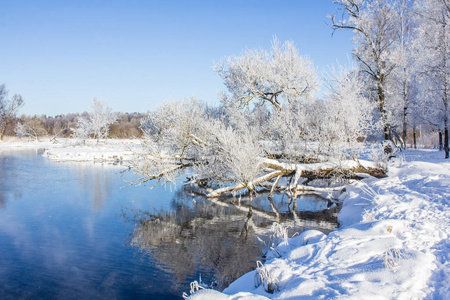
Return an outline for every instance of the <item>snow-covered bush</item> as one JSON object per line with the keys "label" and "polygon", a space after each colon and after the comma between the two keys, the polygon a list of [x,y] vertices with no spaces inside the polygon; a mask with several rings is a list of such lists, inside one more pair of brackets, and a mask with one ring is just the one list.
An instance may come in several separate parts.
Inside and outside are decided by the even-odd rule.
{"label": "snow-covered bush", "polygon": [[384,254],[384,259],[383,261],[386,268],[391,270],[396,268],[398,265],[401,258],[401,253],[399,249],[389,248],[387,248]]}
{"label": "snow-covered bush", "polygon": [[257,261],[257,266],[255,276],[255,287],[262,285],[265,291],[269,293],[273,293],[277,291],[279,291],[279,283],[277,278],[272,274],[270,269],[264,265],[259,261]]}
{"label": "snow-covered bush", "polygon": [[248,129],[242,132],[240,132],[230,127],[225,126],[218,120],[209,120],[208,130],[205,131],[207,146],[199,148],[202,159],[193,167],[198,173],[200,178],[205,178],[214,179],[218,181],[228,181],[242,184],[252,190],[252,180],[261,174],[261,167],[259,160],[263,153],[257,139]]}

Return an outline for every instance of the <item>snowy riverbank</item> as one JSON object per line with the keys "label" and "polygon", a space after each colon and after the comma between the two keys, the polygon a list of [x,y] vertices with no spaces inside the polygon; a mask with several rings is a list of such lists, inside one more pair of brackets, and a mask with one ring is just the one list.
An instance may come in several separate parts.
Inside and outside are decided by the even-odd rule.
{"label": "snowy riverbank", "polygon": [[[273,294],[267,293],[264,288],[267,284],[255,286],[256,269],[233,282],[220,296],[224,299],[305,299],[309,298],[380,299],[450,299],[450,240],[450,161],[441,159],[444,153],[435,151],[405,151],[401,158],[390,166],[389,177],[382,179],[369,178],[350,186],[340,199],[345,203],[338,218],[342,226],[327,236],[317,231],[308,231],[279,245],[277,251],[281,256],[267,261],[261,269],[269,275],[270,287],[278,289]],[[201,291],[193,295],[191,299],[206,299],[219,292]]]}
{"label": "snowy riverbank", "polygon": [[0,143],[0,150],[13,150],[40,149],[45,152],[42,155],[53,161],[65,162],[69,161],[82,162],[99,162],[118,163],[127,162],[131,160],[135,151],[140,148],[141,141],[137,139],[110,139],[98,142],[95,140],[63,139],[59,139],[55,142],[45,138],[41,141],[30,141],[19,139],[10,139]]}

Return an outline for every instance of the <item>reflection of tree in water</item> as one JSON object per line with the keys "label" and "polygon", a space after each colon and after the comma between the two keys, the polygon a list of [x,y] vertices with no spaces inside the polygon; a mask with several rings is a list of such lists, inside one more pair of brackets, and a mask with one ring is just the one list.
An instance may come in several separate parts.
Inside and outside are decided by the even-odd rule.
{"label": "reflection of tree in water", "polygon": [[100,166],[94,168],[90,168],[90,165],[81,165],[77,168],[81,179],[80,184],[84,187],[88,187],[90,195],[90,200],[92,204],[93,211],[96,212],[100,210],[105,204],[109,196],[109,193],[112,185],[107,168]]}
{"label": "reflection of tree in water", "polygon": [[95,174],[91,177],[93,185],[91,191],[91,200],[93,205],[94,211],[97,211],[103,207],[108,197],[110,185],[109,183],[108,172],[102,168],[97,168]]}
{"label": "reflection of tree in water", "polygon": [[0,209],[6,208],[8,200],[14,199],[18,199],[22,198],[22,190],[17,187],[23,187],[22,176],[19,175],[24,171],[21,167],[21,165],[14,156],[9,153],[8,152],[4,153],[0,151]]}
{"label": "reflection of tree in water", "polygon": [[240,276],[253,269],[255,265],[255,261],[261,257],[262,253],[261,247],[256,241],[251,227],[246,226],[252,219],[251,212],[246,214],[228,207],[219,206],[206,200],[194,201],[180,190],[172,202],[173,211],[169,213],[153,213],[133,210],[134,216],[129,219],[137,223],[130,244],[149,252],[160,263],[158,267],[176,276],[177,282],[185,287],[186,282],[195,278],[200,273],[207,276],[213,274],[218,283],[218,288],[223,288]]}
{"label": "reflection of tree in water", "polygon": [[2,191],[0,191],[0,209],[5,208],[6,206],[6,197]]}
{"label": "reflection of tree in water", "polygon": [[220,289],[225,287],[238,277],[255,268],[257,260],[261,260],[263,255],[262,245],[257,239],[256,235],[264,238],[273,222],[284,222],[292,226],[292,231],[301,232],[306,227],[304,222],[297,223],[302,213],[285,212],[281,214],[271,199],[267,210],[243,202],[214,199],[194,198],[181,188],[176,194],[172,202],[172,212],[155,212],[128,210],[124,212],[124,217],[136,224],[129,245],[139,247],[143,250],[149,252],[158,262],[158,267],[169,273],[175,274],[178,284],[185,288],[190,281],[198,278],[200,272],[204,278],[212,274]]}

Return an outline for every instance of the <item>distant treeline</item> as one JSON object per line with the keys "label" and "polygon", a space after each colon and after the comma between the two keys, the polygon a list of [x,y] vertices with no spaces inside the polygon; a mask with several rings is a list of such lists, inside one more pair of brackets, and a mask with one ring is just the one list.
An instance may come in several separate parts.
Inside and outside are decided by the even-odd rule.
{"label": "distant treeline", "polygon": [[[39,115],[22,115],[19,117],[14,117],[11,121],[11,126],[7,127],[5,135],[8,136],[16,136],[16,129],[18,123],[26,124],[31,127],[38,137],[63,138],[71,137],[73,132],[72,129],[77,127],[78,118],[87,114],[87,112],[81,113],[83,114],[75,113],[64,114],[55,116]],[[116,113],[117,121],[109,126],[109,138],[142,138],[142,132],[140,129],[141,121],[147,114],[146,113]]]}

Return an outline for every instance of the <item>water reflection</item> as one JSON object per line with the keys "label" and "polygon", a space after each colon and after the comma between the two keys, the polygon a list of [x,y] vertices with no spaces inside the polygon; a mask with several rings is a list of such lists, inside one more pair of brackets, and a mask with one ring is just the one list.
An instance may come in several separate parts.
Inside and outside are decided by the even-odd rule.
{"label": "water reflection", "polygon": [[[42,192],[46,192],[50,196],[56,186],[76,184],[78,187],[77,191],[83,191],[88,194],[87,198],[91,204],[93,212],[98,212],[105,204],[110,195],[111,190],[117,188],[114,184],[110,177],[111,170],[109,166],[96,165],[94,169],[92,163],[56,163],[47,161],[42,158],[42,149],[37,150],[7,151],[0,151],[0,209],[6,208],[8,201],[22,199],[24,194]],[[87,202],[82,201],[83,204]]]}
{"label": "water reflection", "polygon": [[107,167],[101,166],[97,166],[96,168],[92,168],[92,163],[78,163],[71,166],[76,169],[76,174],[78,174],[80,188],[82,188],[89,191],[89,197],[93,212],[99,212],[106,203],[108,198],[110,198],[110,193],[112,189],[117,187],[112,186],[112,182],[110,179],[110,172]]}
{"label": "water reflection", "polygon": [[335,214],[338,208],[319,212],[306,212],[305,208],[310,207],[313,201],[316,208],[326,209],[329,204],[325,199],[312,197],[303,197],[293,201],[284,199],[280,194],[272,199],[263,194],[250,202],[248,198],[212,199],[203,198],[190,193],[183,189],[179,189],[172,200],[170,212],[123,209],[124,218],[128,221],[133,222],[135,226],[129,241],[129,245],[139,248],[157,260],[157,267],[167,272],[173,274],[177,279],[178,284],[184,285],[185,290],[191,280],[197,280],[200,273],[205,283],[214,283],[218,289],[222,289],[239,277],[255,268],[256,260],[263,260],[265,250],[261,241],[269,238],[271,226],[275,221],[290,226],[290,234],[301,232],[307,228],[316,228],[328,233],[337,226]]}
{"label": "water reflection", "polygon": [[[254,268],[255,260],[263,258],[264,250],[255,236],[264,237],[273,221],[294,224],[291,234],[304,228],[319,226],[324,230],[335,225],[325,222],[321,225],[311,216],[302,216],[306,206],[328,207],[328,201],[318,202],[309,198],[295,201],[279,196],[270,201],[262,193],[250,203],[247,198],[205,199],[192,194],[182,189],[176,192],[157,186],[152,191],[143,186],[120,189],[125,183],[119,169],[110,166],[70,163],[55,163],[44,159],[35,152],[0,154],[0,299],[35,298],[87,299],[141,298],[152,299],[179,299],[182,292],[187,290],[190,281],[199,279],[200,273],[205,281],[217,279],[220,289],[242,274]],[[132,225],[121,217],[121,212]],[[123,246],[126,242],[135,247]]]}
{"label": "water reflection", "polygon": [[[149,190],[120,190],[124,180],[119,174],[120,169],[105,166],[88,164],[61,164],[48,161],[39,156],[35,151],[1,153],[0,158],[0,268],[0,299],[21,299],[25,298],[58,299],[93,299],[142,298],[146,297],[162,299],[175,298],[168,286],[161,287],[161,280],[150,283],[156,275],[152,264],[147,262],[145,266],[132,248],[123,247],[129,232],[120,216],[120,208],[122,204],[148,203],[148,197],[140,196]],[[165,278],[165,274],[158,274],[160,278]]]}
{"label": "water reflection", "polygon": [[4,151],[0,151],[0,171],[1,169],[0,176],[0,209],[5,209],[9,198],[15,198],[21,194],[9,187],[12,186],[16,186],[19,184],[18,180],[17,171],[18,167],[16,163],[16,159],[6,156]]}
{"label": "water reflection", "polygon": [[0,191],[0,209],[5,208],[6,206],[6,194],[5,196],[4,192]]}

